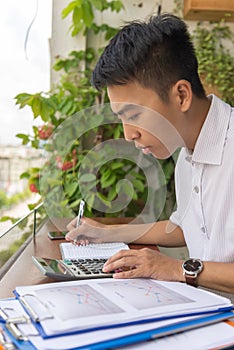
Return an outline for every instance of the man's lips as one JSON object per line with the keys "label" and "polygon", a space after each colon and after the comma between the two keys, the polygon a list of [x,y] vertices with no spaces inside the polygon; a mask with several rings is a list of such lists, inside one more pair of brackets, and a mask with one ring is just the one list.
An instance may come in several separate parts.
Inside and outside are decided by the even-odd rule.
{"label": "man's lips", "polygon": [[144,147],[143,149],[142,147],[142,152],[145,154],[150,154],[151,152],[151,148],[149,147]]}
{"label": "man's lips", "polygon": [[151,153],[151,146],[144,146],[136,145],[136,148],[140,149],[144,154],[148,154]]}

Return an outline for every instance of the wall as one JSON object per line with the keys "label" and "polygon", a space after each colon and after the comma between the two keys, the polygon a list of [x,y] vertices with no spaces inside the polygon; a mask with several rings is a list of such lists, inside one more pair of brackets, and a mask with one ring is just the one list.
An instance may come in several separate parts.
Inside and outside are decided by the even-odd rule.
{"label": "wall", "polygon": [[[61,58],[67,57],[68,53],[74,50],[80,50],[85,49],[86,45],[86,38],[81,34],[76,37],[72,37],[69,31],[69,28],[71,24],[71,16],[66,17],[68,18],[63,19],[61,14],[63,9],[71,2],[68,0],[53,0],[52,19],[52,31],[51,36],[50,45],[51,67],[58,57],[63,57]],[[51,68],[51,86],[58,82],[60,73],[55,71]]]}
{"label": "wall", "polygon": [[[52,36],[50,41],[51,61],[52,66],[57,57],[67,57],[67,54],[73,50],[81,50],[86,48],[86,46],[98,47],[103,46],[104,42],[102,35],[97,36],[89,35],[85,38],[81,33],[75,37],[71,37],[69,30],[71,23],[71,15],[64,19],[63,20],[61,15],[62,11],[70,2],[70,0],[53,0],[52,21]],[[153,14],[157,14],[158,7],[161,3],[161,12],[170,12],[182,17],[182,10],[180,9],[180,5],[184,0],[176,0],[123,0],[125,8],[118,14],[107,11],[103,13],[96,13],[96,23],[103,23],[103,21],[109,25],[119,27],[123,25],[128,21],[135,19],[144,19]],[[55,84],[59,79],[60,72],[56,72],[51,68],[51,85]],[[189,29],[192,32],[196,25],[196,21],[187,21]],[[234,34],[234,23],[229,23],[231,29]],[[230,50],[234,53],[234,46],[230,47]]]}
{"label": "wall", "polygon": [[[85,38],[81,33],[75,37],[71,37],[69,30],[71,23],[71,15],[64,19],[63,20],[61,15],[62,11],[71,1],[67,0],[53,0],[52,21],[52,34],[50,42],[51,62],[52,66],[58,56],[63,57],[67,57],[67,54],[73,50],[81,50],[86,48],[86,46],[98,47],[103,46],[104,42],[102,36],[95,36],[89,35]],[[142,1],[138,0],[123,0],[125,9],[118,14],[107,11],[101,14],[99,13],[96,14],[96,22],[100,23],[104,22],[114,27],[120,27],[127,21],[135,19],[144,19],[153,13],[157,13],[159,4],[163,2],[162,9],[163,12],[172,12],[174,7],[174,2],[170,0],[158,1],[146,0]],[[59,79],[59,73],[51,69],[51,85],[55,84]]]}

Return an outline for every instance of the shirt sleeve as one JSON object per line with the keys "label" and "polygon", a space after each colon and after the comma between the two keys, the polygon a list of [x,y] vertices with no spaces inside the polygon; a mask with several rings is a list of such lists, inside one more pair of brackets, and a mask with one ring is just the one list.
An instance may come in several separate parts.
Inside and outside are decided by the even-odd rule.
{"label": "shirt sleeve", "polygon": [[180,201],[182,196],[184,197],[184,196],[183,192],[186,191],[186,185],[185,187],[186,181],[186,175],[185,175],[187,171],[188,161],[185,160],[188,156],[187,152],[185,148],[182,148],[178,157],[175,168],[175,186],[176,206],[176,210],[170,215],[169,219],[172,223],[180,227],[181,227],[181,222],[183,214],[181,214],[182,210]]}

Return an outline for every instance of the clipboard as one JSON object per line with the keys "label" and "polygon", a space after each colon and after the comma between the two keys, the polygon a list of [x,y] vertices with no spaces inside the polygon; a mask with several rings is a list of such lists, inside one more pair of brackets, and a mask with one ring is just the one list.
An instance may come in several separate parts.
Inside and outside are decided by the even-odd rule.
{"label": "clipboard", "polygon": [[48,334],[45,330],[43,326],[43,321],[48,320],[53,320],[54,316],[46,307],[43,302],[36,298],[36,296],[28,293],[24,295],[19,295],[16,290],[14,292],[19,301],[22,305],[32,321],[35,327],[41,336],[42,338],[46,339],[76,334],[88,333],[93,331],[104,330],[133,326],[145,324],[155,322],[159,322],[169,320],[175,320],[175,324],[180,322],[181,319],[185,317],[204,317],[216,314],[223,314],[234,309],[232,305],[223,307],[213,307],[213,309],[205,310],[184,311],[184,312],[179,314],[165,315],[152,315],[147,317],[143,317],[140,319],[133,320],[118,321],[118,323],[98,324],[81,329],[77,328],[72,330],[68,329],[62,330],[55,334]]}
{"label": "clipboard", "polygon": [[190,330],[204,326],[223,321],[229,318],[233,317],[234,313],[232,312],[224,312],[226,313],[217,314],[188,321],[184,321],[171,325],[147,331],[136,333],[138,334],[128,335],[110,340],[97,343],[90,344],[85,347],[77,347],[70,350],[105,350],[119,348],[119,347],[131,345],[141,343],[152,340],[157,338],[166,336],[181,332]]}
{"label": "clipboard", "polygon": [[[133,334],[127,334],[123,336],[118,337],[118,336],[107,340],[95,342],[90,341],[94,337],[88,337],[89,341],[88,344],[86,345],[71,347],[69,347],[69,350],[101,350],[113,348],[117,348],[121,346],[125,346],[133,344],[141,343],[152,339],[177,333],[184,331],[189,330],[216,323],[233,317],[234,313],[232,312],[225,312],[223,313],[218,313],[200,318],[191,320],[187,320],[173,324],[154,329],[147,330],[140,332],[136,332]],[[16,348],[11,347],[14,349],[33,350],[37,349],[30,340],[22,339],[16,339],[9,331],[6,326],[6,323],[0,322],[0,325],[3,329],[9,345],[9,340],[9,338]],[[42,345],[47,340],[42,338],[41,338]],[[7,349],[11,349],[8,345]]]}
{"label": "clipboard", "polygon": [[[23,309],[19,310],[15,309],[15,305],[18,305],[19,303],[16,299],[12,298],[7,299],[3,299],[6,305],[5,307],[0,307],[0,350],[1,348],[8,350],[13,350],[22,348],[26,350],[31,350],[36,348],[28,340],[28,336],[25,335],[19,328],[20,325],[30,324],[31,322],[29,316],[25,313]],[[35,329],[34,334],[38,334]]]}
{"label": "clipboard", "polygon": [[[147,318],[139,320],[131,321],[120,323],[104,325],[92,327],[81,330],[66,331],[61,333],[52,335],[48,335],[43,328],[40,322],[46,319],[51,319],[54,317],[50,313],[41,315],[37,314],[33,308],[29,306],[27,302],[25,304],[25,297],[20,296],[22,297],[18,297],[19,302],[20,302],[29,316],[32,322],[42,338],[47,339],[55,337],[59,337],[72,335],[77,334],[88,333],[93,331],[104,330],[133,326],[155,322],[159,322],[169,320],[175,320],[175,325],[180,323],[180,319],[188,317],[203,317],[219,314],[225,317],[225,313],[232,312],[233,308],[232,306],[228,307],[225,307],[207,311],[199,311],[191,313],[191,312],[184,313],[180,315],[164,316],[160,316]],[[36,296],[29,295],[34,298]],[[232,318],[234,315],[232,313]]]}

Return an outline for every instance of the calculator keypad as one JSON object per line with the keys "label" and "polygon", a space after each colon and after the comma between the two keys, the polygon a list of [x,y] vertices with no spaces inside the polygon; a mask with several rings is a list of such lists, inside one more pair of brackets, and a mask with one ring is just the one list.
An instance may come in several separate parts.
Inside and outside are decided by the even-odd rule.
{"label": "calculator keypad", "polygon": [[113,273],[106,273],[102,271],[103,266],[107,259],[100,258],[96,258],[94,259],[73,259],[69,260],[67,259],[63,260],[63,262],[71,272],[72,274],[78,278],[95,278],[112,277]]}

